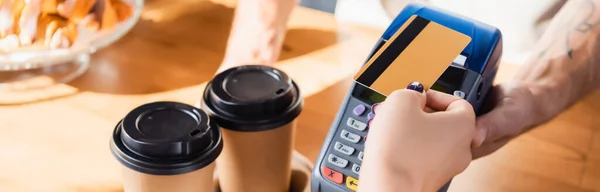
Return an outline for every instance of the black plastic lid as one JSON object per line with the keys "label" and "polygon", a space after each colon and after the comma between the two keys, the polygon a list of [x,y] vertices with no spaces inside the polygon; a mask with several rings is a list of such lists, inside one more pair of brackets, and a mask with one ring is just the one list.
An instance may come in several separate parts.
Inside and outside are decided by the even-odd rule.
{"label": "black plastic lid", "polygon": [[259,65],[246,65],[237,67],[231,68],[217,75],[207,86],[204,92],[203,103],[203,108],[213,116],[219,126],[223,128],[238,131],[262,131],[277,128],[294,120],[301,112],[303,105],[303,101],[298,87],[293,80],[288,77],[284,72],[271,67]]}
{"label": "black plastic lid", "polygon": [[120,121],[114,130],[110,145],[112,154],[124,165],[139,172],[157,175],[171,175],[187,173],[200,169],[215,161],[222,151],[223,144],[220,130],[215,122],[211,121],[208,115],[202,110],[186,104],[171,102],[155,102],[139,106],[127,114],[125,118]]}

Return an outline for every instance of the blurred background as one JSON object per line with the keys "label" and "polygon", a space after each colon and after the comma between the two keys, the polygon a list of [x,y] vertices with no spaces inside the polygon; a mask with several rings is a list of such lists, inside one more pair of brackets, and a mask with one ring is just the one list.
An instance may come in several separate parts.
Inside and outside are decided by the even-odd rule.
{"label": "blurred background", "polygon": [[[307,7],[335,14],[337,20],[382,28],[387,27],[393,18],[399,13],[406,3],[414,1],[426,2],[438,7],[485,22],[499,28],[503,33],[504,37],[504,51],[503,59],[507,62],[518,64],[524,62],[528,56],[528,52],[542,33],[549,20],[556,12],[558,7],[563,4],[567,0],[529,0],[525,1],[521,0],[302,0],[301,5]],[[509,9],[511,14],[505,14]]]}

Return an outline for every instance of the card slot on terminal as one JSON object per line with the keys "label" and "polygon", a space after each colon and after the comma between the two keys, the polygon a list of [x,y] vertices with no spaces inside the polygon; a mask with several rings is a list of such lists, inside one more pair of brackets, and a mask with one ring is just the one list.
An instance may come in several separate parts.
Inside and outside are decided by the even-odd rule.
{"label": "card slot on terminal", "polygon": [[453,92],[462,88],[462,85],[466,75],[467,70],[466,64],[467,56],[463,55],[459,55],[449,66],[443,73],[435,82],[431,87],[431,89],[449,94],[453,94]]}

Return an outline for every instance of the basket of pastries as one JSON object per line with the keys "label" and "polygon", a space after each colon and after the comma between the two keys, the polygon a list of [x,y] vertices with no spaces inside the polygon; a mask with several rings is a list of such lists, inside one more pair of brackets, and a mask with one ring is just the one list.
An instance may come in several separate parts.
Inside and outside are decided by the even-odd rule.
{"label": "basket of pastries", "polygon": [[143,4],[143,0],[0,0],[0,71],[23,70],[61,63],[68,62],[81,55],[90,54],[116,41],[131,29],[139,18]]}

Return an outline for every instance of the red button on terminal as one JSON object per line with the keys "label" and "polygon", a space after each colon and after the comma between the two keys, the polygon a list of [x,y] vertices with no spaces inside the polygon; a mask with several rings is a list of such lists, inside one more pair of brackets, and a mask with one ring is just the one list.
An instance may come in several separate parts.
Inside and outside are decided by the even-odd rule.
{"label": "red button on terminal", "polygon": [[321,170],[322,170],[322,175],[329,180],[330,180],[338,184],[342,184],[343,182],[343,174],[340,173],[329,168],[325,166],[323,166]]}

